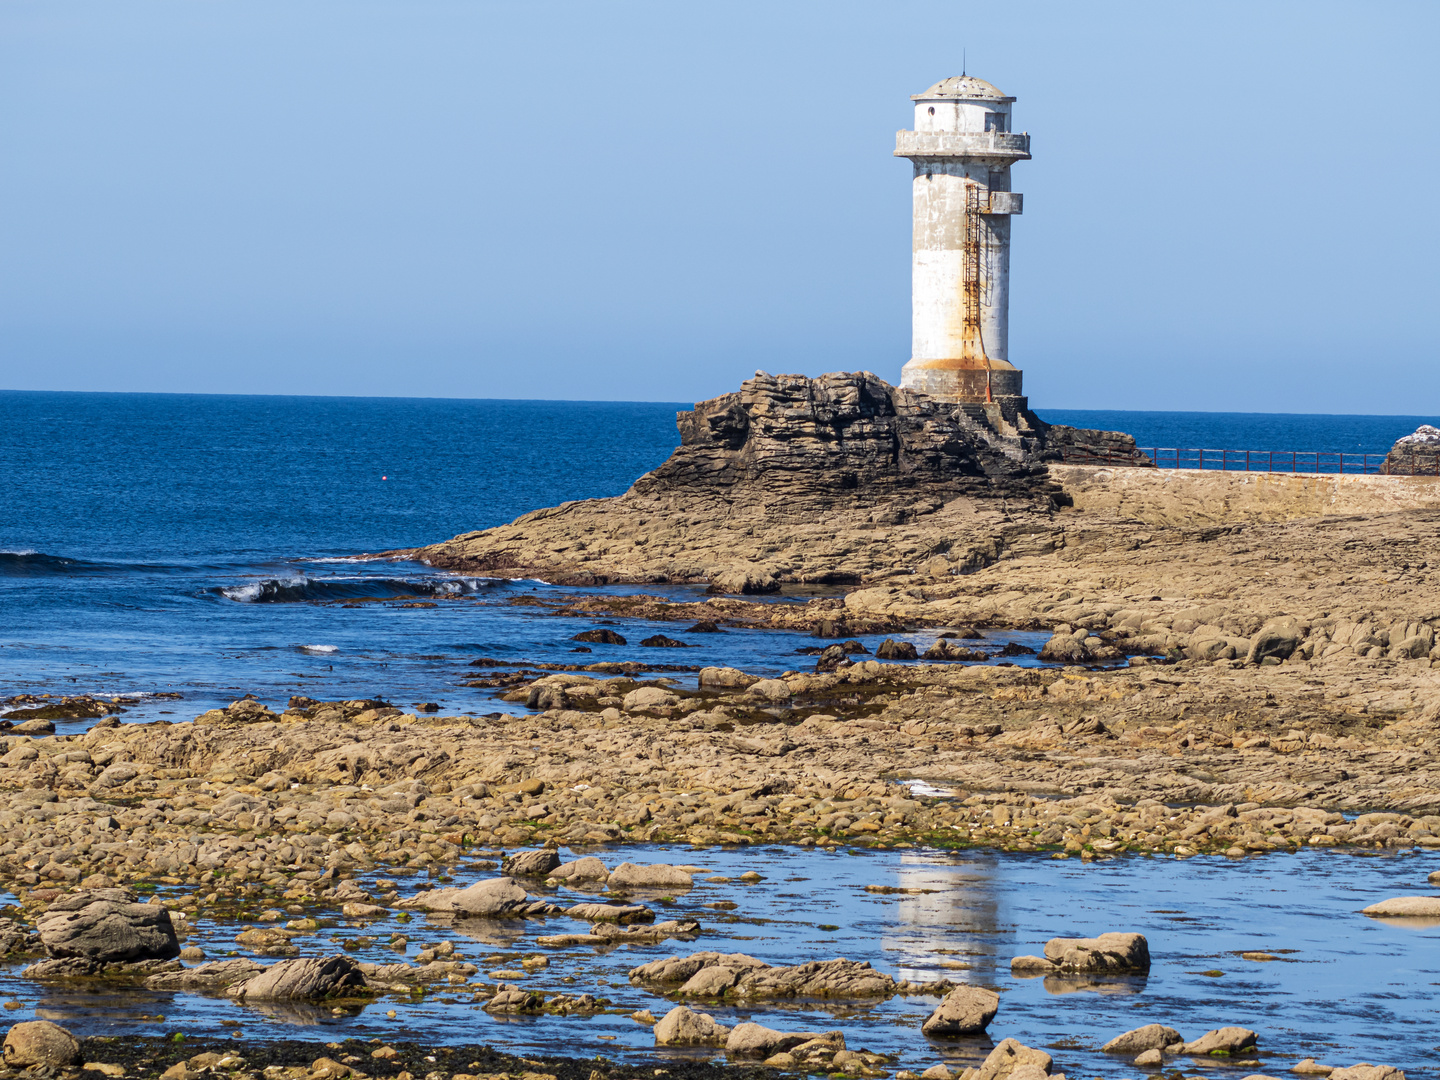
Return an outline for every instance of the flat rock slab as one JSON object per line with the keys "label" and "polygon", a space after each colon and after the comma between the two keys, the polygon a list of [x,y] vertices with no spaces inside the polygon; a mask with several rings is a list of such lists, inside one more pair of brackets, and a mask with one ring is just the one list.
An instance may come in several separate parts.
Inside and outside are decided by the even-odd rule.
{"label": "flat rock slab", "polygon": [[652,910],[642,905],[626,905],[602,903],[577,903],[565,910],[565,914],[592,922],[607,922],[619,925],[652,922],[655,916]]}
{"label": "flat rock slab", "polygon": [[633,983],[679,984],[676,995],[694,997],[725,997],[739,999],[784,998],[859,998],[889,996],[900,988],[893,978],[872,968],[869,963],[840,959],[810,962],[791,966],[772,966],[747,955],[706,952],[684,957],[669,957],[632,969],[628,974]]}
{"label": "flat rock slab", "polygon": [[264,965],[247,958],[234,958],[201,964],[194,967],[155,974],[144,980],[146,989],[160,991],[181,991],[219,994],[265,970]]}
{"label": "flat rock slab", "polygon": [[1435,918],[1440,917],[1440,896],[1402,896],[1388,899],[1361,909],[1363,914],[1374,917],[1404,917]]}
{"label": "flat rock slab", "polygon": [[659,864],[641,865],[625,862],[620,864],[611,871],[607,883],[610,888],[640,888],[687,889],[693,886],[692,875],[670,864]]}
{"label": "flat rock slab", "polygon": [[592,926],[588,934],[549,935],[537,937],[536,942],[540,947],[557,948],[580,946],[601,946],[610,947],[620,944],[652,944],[668,938],[698,934],[702,928],[699,922],[691,920],[668,920],[649,926],[632,926],[623,928],[611,923],[598,923]]}

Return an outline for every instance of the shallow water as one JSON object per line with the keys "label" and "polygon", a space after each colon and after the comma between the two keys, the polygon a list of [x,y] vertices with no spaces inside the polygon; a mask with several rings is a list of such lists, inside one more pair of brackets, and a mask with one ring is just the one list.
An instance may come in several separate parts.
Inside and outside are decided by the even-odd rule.
{"label": "shallow water", "polygon": [[[163,582],[143,573],[107,583],[110,602],[92,609],[81,641],[71,629],[19,611],[2,658],[9,692],[129,694],[122,721],[185,720],[251,692],[277,709],[294,693],[325,700],[379,697],[403,707],[434,701],[447,714],[526,710],[497,700],[494,690],[465,687],[464,682],[488,673],[468,666],[476,658],[584,665],[608,660],[684,666],[735,666],[763,675],[814,668],[815,658],[796,651],[828,644],[802,632],[731,628],[722,633],[687,634],[687,623],[560,616],[550,613],[577,596],[645,593],[685,601],[703,600],[704,587],[569,589],[538,583],[439,573],[415,562],[313,562],[258,573],[254,567],[169,569]],[[1011,641],[1038,652],[1049,634],[1008,630],[963,644],[992,653]],[[78,592],[68,603],[81,609],[93,584],[83,565],[46,584],[53,593]],[[590,652],[575,652],[574,634],[607,624],[620,630],[628,645],[589,645]],[[871,652],[889,635],[927,649],[944,627],[915,633],[857,636]],[[655,633],[685,641],[691,648],[644,648],[637,643]],[[56,721],[60,733],[85,730],[94,720]],[[665,676],[693,689],[695,673],[671,672]],[[986,661],[1036,665],[1035,656],[1021,655]],[[806,596],[775,598],[775,603],[804,603]],[[392,597],[388,602],[356,602],[365,597]]]}
{"label": "shallow water", "polygon": [[[937,999],[916,996],[879,1002],[758,1004],[737,1008],[698,1006],[730,1024],[749,1018],[783,1030],[844,1030],[849,1047],[898,1054],[900,1067],[923,1068],[936,1062],[973,1063],[1004,1036],[1052,1049],[1057,1069],[1073,1076],[1134,1077],[1130,1060],[1100,1054],[1098,1046],[1121,1031],[1158,1021],[1190,1038],[1233,1023],[1259,1032],[1261,1053],[1251,1063],[1180,1059],[1178,1067],[1237,1077],[1256,1072],[1279,1074],[1303,1056],[1342,1066],[1364,1061],[1396,1064],[1413,1076],[1431,1076],[1440,1064],[1434,1028],[1440,1013],[1440,927],[1371,920],[1357,910],[1387,896],[1428,892],[1424,876],[1440,862],[1432,853],[1363,856],[1317,851],[1243,859],[1121,857],[1090,864],[1038,855],[921,851],[820,852],[778,847],[697,850],[628,846],[622,851],[587,849],[608,863],[688,860],[707,871],[671,904],[649,899],[659,918],[691,916],[704,925],[700,938],[644,947],[539,949],[536,935],[585,931],[586,923],[568,919],[454,922],[418,915],[412,921],[338,925],[297,940],[303,955],[323,955],[340,940],[374,939],[350,954],[383,963],[401,956],[384,946],[395,930],[410,938],[410,958],[424,944],[447,939],[485,972],[517,967],[521,956],[543,952],[552,965],[517,984],[547,991],[592,992],[629,1011],[647,1008],[660,1017],[673,1003],[627,982],[628,969],[665,955],[703,951],[744,952],[774,964],[843,956],[866,961],[900,979],[965,981],[1000,991],[1002,1005],[986,1039],[929,1040],[918,1029]],[[0,979],[0,993],[25,1003],[11,1018],[46,1017],[86,1034],[117,1032],[282,1036],[301,1026],[304,1037],[482,1041],[522,1052],[656,1054],[650,1029],[624,1016],[492,1018],[464,995],[435,990],[420,1003],[385,997],[349,1016],[310,1006],[247,1007],[204,997],[137,992],[97,994],[36,987],[10,969]],[[1150,976],[1099,981],[1012,978],[1008,961],[1017,954],[1038,953],[1051,936],[1092,936],[1112,929],[1146,933],[1154,962]],[[240,924],[201,922],[191,937],[215,959],[231,949]],[[750,869],[765,876],[760,883],[707,884],[706,875],[737,877]],[[920,890],[903,896],[866,893],[866,884]],[[1241,951],[1265,951],[1280,958],[1263,963],[1240,958]],[[493,874],[472,869],[455,875],[459,885]],[[585,899],[577,890],[559,889],[558,900]],[[737,904],[732,913],[706,907],[719,900]],[[402,893],[421,879],[400,876]]]}
{"label": "shallow water", "polygon": [[[553,619],[509,601],[540,586],[442,574],[411,564],[344,561],[360,554],[429,543],[567,500],[617,495],[674,450],[678,404],[0,392],[0,499],[10,512],[0,516],[0,700],[16,693],[182,694],[180,701],[137,698],[124,719],[186,718],[250,692],[274,706],[296,693],[322,698],[384,698],[403,706],[433,700],[452,712],[493,711],[490,695],[461,686],[465,663],[481,654],[546,661],[577,659],[568,638],[591,622]],[[1383,450],[1427,417],[1331,417],[1046,411],[1046,419],[1131,430],[1144,444]],[[734,664],[767,674],[810,665],[792,650],[815,641],[796,635],[738,632],[701,641],[696,650],[597,649],[589,659],[649,660],[655,663]],[[644,624],[624,631],[633,641],[655,632],[685,638],[676,624]]]}

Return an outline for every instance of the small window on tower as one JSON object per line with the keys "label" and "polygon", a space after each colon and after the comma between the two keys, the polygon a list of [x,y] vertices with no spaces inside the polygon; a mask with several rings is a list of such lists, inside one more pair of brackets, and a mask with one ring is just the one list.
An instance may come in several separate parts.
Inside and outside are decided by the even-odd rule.
{"label": "small window on tower", "polygon": [[935,109],[933,105],[928,108],[928,114],[932,116],[935,115]]}
{"label": "small window on tower", "polygon": [[989,131],[1004,132],[1008,131],[1008,118],[1005,114],[992,112],[985,113],[985,131]]}

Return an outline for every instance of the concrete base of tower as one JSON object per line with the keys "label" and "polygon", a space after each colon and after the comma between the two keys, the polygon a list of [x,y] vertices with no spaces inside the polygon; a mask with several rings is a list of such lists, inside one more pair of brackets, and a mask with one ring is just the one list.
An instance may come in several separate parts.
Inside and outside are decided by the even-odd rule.
{"label": "concrete base of tower", "polygon": [[937,362],[912,360],[902,368],[901,386],[916,390],[938,400],[956,403],[982,403],[1003,398],[1021,398],[1022,392],[1023,372],[1007,364],[988,369],[973,366],[959,367],[935,366]]}

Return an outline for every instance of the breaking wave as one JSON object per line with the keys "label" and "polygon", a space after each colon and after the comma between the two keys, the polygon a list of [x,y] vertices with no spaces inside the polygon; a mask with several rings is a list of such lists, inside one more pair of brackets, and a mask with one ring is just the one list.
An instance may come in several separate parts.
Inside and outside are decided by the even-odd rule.
{"label": "breaking wave", "polygon": [[51,555],[31,550],[0,551],[0,576],[26,577],[56,575],[69,575],[104,572],[108,568],[104,564]]}
{"label": "breaking wave", "polygon": [[211,591],[230,600],[243,603],[284,603],[371,599],[446,597],[481,592],[507,583],[502,579],[463,577],[430,578],[417,580],[394,577],[316,578],[299,575],[281,579],[266,579],[233,586],[219,587]]}

